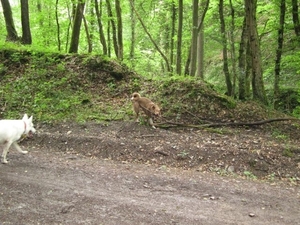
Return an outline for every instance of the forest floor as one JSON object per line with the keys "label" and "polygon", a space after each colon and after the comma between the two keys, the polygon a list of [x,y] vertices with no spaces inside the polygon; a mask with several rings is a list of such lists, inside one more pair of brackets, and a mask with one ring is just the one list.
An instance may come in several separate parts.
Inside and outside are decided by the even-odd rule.
{"label": "forest floor", "polygon": [[[82,125],[68,123],[53,125],[37,125],[38,132],[33,138],[24,140],[20,145],[29,151],[29,155],[22,155],[13,150],[9,153],[10,164],[0,166],[0,224],[152,224],[209,224],[213,225],[236,224],[263,224],[278,224],[292,225],[299,224],[300,189],[299,184],[300,171],[299,158],[299,138],[291,136],[284,141],[275,137],[265,127],[246,128],[224,128],[217,133],[210,130],[184,129],[153,129],[148,126],[126,121],[118,121],[104,124],[89,123]],[[288,145],[292,157],[283,155]],[[283,122],[287,128],[293,127],[289,122]]]}

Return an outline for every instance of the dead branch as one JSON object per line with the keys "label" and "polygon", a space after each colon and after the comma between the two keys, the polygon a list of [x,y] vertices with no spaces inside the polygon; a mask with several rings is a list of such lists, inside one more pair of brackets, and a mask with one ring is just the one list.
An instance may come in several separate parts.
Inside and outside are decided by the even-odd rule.
{"label": "dead branch", "polygon": [[153,153],[164,155],[162,156],[169,156],[169,154],[165,152],[158,150]]}
{"label": "dead branch", "polygon": [[230,126],[254,126],[261,125],[274,122],[284,121],[293,120],[298,120],[299,122],[299,119],[295,118],[274,118],[270,119],[258,121],[250,122],[236,122],[218,123],[200,124],[189,124],[179,123],[170,121],[166,121],[161,123],[154,124],[157,126],[161,126],[162,127],[165,125],[171,125],[175,127],[182,127],[201,128],[215,127]]}

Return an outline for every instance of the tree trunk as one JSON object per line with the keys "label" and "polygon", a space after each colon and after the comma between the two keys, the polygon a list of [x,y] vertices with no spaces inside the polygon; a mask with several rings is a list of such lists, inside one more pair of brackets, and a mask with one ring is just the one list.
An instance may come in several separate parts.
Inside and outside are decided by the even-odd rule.
{"label": "tree trunk", "polygon": [[[61,49],[60,31],[59,17],[58,14],[58,4],[59,0],[56,0],[55,7],[55,17],[57,29],[57,37],[58,47],[58,51],[62,50]],[[41,12],[41,5],[39,2],[38,7],[39,11],[40,10],[39,12]],[[41,19],[40,21],[40,25],[44,24],[43,23]]]}
{"label": "tree trunk", "polygon": [[[184,74],[186,75],[190,75],[190,72],[189,67],[191,63],[192,51],[191,53],[192,49],[192,45],[190,45],[188,49],[188,53],[187,60],[186,59]],[[200,20],[200,22],[197,27],[197,34],[199,34],[201,30],[204,20],[205,16],[209,6],[209,2],[211,1],[207,0],[206,3],[206,5]]]}
{"label": "tree trunk", "polygon": [[280,76],[281,66],[280,68],[282,52],[283,48],[283,43],[284,39],[283,37],[284,33],[285,13],[286,9],[285,0],[281,0],[280,7],[280,19],[278,33],[277,42],[278,46],[276,52],[275,68],[274,87],[274,100],[273,104],[275,109],[278,108],[278,104],[280,100],[280,87],[279,89]]}
{"label": "tree trunk", "polygon": [[168,59],[165,54],[161,51],[159,47],[156,43],[154,39],[153,39],[151,35],[148,31],[141,17],[137,11],[135,9],[132,1],[134,0],[130,0],[130,3],[132,8],[141,24],[145,32],[154,46],[156,50],[157,50],[164,60],[165,64],[166,64],[167,70],[169,73],[171,70],[170,65]]}
{"label": "tree trunk", "polygon": [[173,0],[171,4],[171,11],[172,15],[171,24],[171,36],[170,43],[171,41],[170,48],[170,60],[171,68],[171,72],[173,72],[174,58],[174,47],[175,43],[174,42],[175,32],[176,16],[176,10],[175,1]]}
{"label": "tree trunk", "polygon": [[244,19],[241,36],[239,52],[238,63],[238,80],[239,94],[238,98],[241,100],[245,100],[246,98],[246,57],[247,39],[246,20],[246,16]]}
{"label": "tree trunk", "polygon": [[120,4],[120,0],[115,0],[115,4],[117,20],[117,32],[118,50],[118,59],[122,61],[123,59],[123,34],[122,17],[121,8]]}
{"label": "tree trunk", "polygon": [[119,46],[118,48],[117,34],[117,30],[115,22],[113,18],[113,16],[110,0],[106,0],[107,9],[108,15],[110,19],[110,23],[109,28],[111,24],[112,32],[112,38],[115,55],[118,57],[118,50]]}
{"label": "tree trunk", "polygon": [[237,81],[236,57],[235,42],[234,31],[236,30],[235,27],[235,12],[234,8],[232,4],[232,0],[230,0],[231,24],[229,35],[230,37],[230,43],[231,51],[230,56],[231,54],[232,70],[232,93],[231,95],[235,97],[236,95],[236,79]]}
{"label": "tree trunk", "polygon": [[[134,11],[132,7],[131,7],[130,11],[131,23],[131,37],[130,54],[130,60],[132,64],[133,69],[135,66],[134,62],[135,56],[135,32],[136,22],[134,14]],[[131,0],[133,5],[135,5],[135,0]]]}
{"label": "tree trunk", "polygon": [[93,48],[92,45],[93,47],[92,43],[92,39],[89,31],[88,24],[88,23],[84,15],[83,14],[84,29],[85,27],[86,36],[88,44],[88,53],[91,53]]}
{"label": "tree trunk", "polygon": [[193,23],[192,27],[192,31],[191,50],[191,57],[190,74],[191,76],[195,76],[197,67],[197,44],[198,34],[197,30],[198,24],[198,18],[199,4],[199,0],[193,0],[193,16],[192,23]]}
{"label": "tree trunk", "polygon": [[10,0],[1,0],[2,7],[3,9],[3,13],[5,20],[6,27],[7,33],[6,40],[9,41],[13,42],[18,41],[18,35],[16,30],[15,27],[13,18],[11,8],[9,1]]}
{"label": "tree trunk", "polygon": [[71,40],[70,46],[69,53],[77,53],[78,51],[79,43],[80,31],[83,15],[85,4],[85,2],[79,1],[77,5],[75,14],[73,24]]}
{"label": "tree trunk", "polygon": [[32,40],[30,28],[29,15],[28,0],[21,0],[21,14],[22,32],[22,36],[21,40],[22,44],[28,44],[28,45],[32,44]]}
{"label": "tree trunk", "polygon": [[201,78],[202,79],[204,79],[204,35],[203,26],[199,33],[198,37],[198,41],[197,58],[198,63],[197,76]]}
{"label": "tree trunk", "polygon": [[[251,98],[251,94],[250,90],[252,77],[252,58],[251,53],[249,40],[247,40],[246,45],[246,63],[245,80],[245,96],[248,100],[249,99]],[[248,33],[247,34],[248,36]]]}
{"label": "tree trunk", "polygon": [[252,64],[252,86],[253,98],[259,101],[264,104],[268,104],[264,87],[262,64],[260,46],[257,30],[256,15],[257,0],[245,0],[245,9],[247,29],[249,33],[249,39],[251,55]]}
{"label": "tree trunk", "polygon": [[229,96],[232,96],[232,85],[229,71],[228,64],[227,45],[227,41],[226,34],[224,17],[223,10],[223,0],[220,0],[219,3],[219,11],[221,30],[221,34],[223,49],[223,70],[225,77],[225,79],[227,90],[226,94]]}
{"label": "tree trunk", "polygon": [[179,0],[178,3],[178,21],[177,38],[177,48],[176,69],[176,73],[180,75],[181,75],[182,59],[182,39],[183,21],[183,0]]}
{"label": "tree trunk", "polygon": [[101,19],[102,15],[101,4],[100,7],[100,11],[99,9],[99,5],[97,0],[93,1],[95,2],[95,8],[97,20],[99,33],[100,41],[100,42],[102,46],[103,54],[106,55],[108,54],[107,45],[105,38],[104,31],[103,32],[103,27]]}
{"label": "tree trunk", "polygon": [[292,15],[294,26],[295,33],[297,37],[300,37],[300,25],[299,20],[298,5],[298,0],[292,0]]}

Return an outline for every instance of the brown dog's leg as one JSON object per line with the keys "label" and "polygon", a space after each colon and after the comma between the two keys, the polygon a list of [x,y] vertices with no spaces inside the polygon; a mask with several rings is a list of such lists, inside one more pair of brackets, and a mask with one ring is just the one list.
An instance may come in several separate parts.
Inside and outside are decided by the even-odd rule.
{"label": "brown dog's leg", "polygon": [[133,105],[134,111],[136,115],[135,116],[135,122],[139,122],[139,113],[140,109],[138,101],[137,103],[136,101]]}

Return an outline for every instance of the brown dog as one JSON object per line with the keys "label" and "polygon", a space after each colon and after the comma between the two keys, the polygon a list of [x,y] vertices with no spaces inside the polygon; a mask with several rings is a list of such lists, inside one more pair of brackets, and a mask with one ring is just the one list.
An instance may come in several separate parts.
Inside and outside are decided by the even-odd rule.
{"label": "brown dog", "polygon": [[153,118],[155,117],[159,117],[160,115],[160,108],[154,103],[149,99],[145,97],[141,97],[139,93],[136,92],[132,94],[132,98],[131,99],[133,103],[133,108],[136,115],[135,120],[135,122],[138,122],[139,117],[140,109],[142,109],[148,118],[148,121],[151,126],[155,129],[155,127],[153,123]]}

